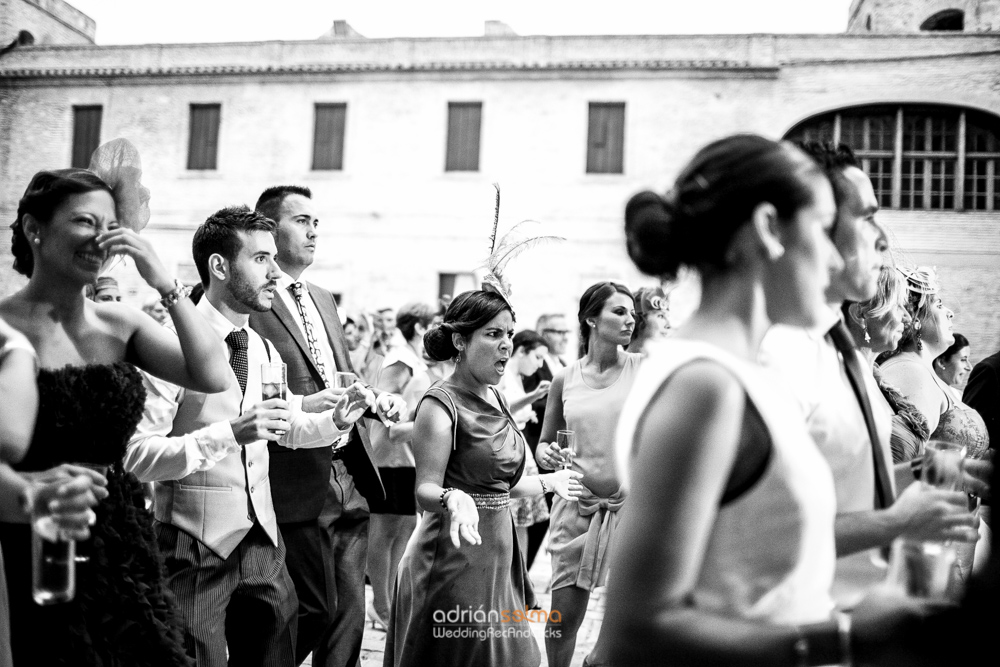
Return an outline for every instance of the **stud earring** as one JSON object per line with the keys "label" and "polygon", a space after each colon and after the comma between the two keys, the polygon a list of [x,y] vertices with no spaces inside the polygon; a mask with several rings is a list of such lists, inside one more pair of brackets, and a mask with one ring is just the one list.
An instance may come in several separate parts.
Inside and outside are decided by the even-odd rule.
{"label": "stud earring", "polygon": [[33,238],[34,245],[40,245],[41,243],[41,239],[38,237]]}

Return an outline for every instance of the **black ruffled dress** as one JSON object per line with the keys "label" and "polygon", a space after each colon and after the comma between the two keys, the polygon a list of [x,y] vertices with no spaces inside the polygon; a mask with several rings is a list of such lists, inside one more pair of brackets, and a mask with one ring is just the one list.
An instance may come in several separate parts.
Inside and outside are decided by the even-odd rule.
{"label": "black ruffled dress", "polygon": [[40,666],[57,665],[117,667],[194,665],[184,651],[183,622],[165,582],[163,560],[158,551],[150,512],[145,509],[141,485],[133,474],[121,472],[124,450],[142,415],[145,398],[141,375],[133,366],[124,362],[110,365],[68,366],[59,370],[41,370],[38,379],[40,402],[37,424],[29,452],[17,469],[36,472],[67,462],[109,464],[108,483],[109,497],[99,505],[91,539],[78,546],[91,557],[89,563],[77,563],[76,597],[72,602],[42,607],[34,603],[31,594],[30,526],[17,524],[0,524],[0,532],[9,592],[12,645],[14,664]]}

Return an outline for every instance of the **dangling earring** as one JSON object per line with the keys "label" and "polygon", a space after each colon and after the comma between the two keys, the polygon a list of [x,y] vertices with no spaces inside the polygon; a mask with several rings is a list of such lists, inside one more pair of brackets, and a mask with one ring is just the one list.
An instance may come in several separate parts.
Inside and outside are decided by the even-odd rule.
{"label": "dangling earring", "polygon": [[867,330],[867,321],[862,318],[861,323],[864,334],[864,339],[866,343],[870,343],[871,339],[868,331]]}
{"label": "dangling earring", "polygon": [[462,358],[462,350],[458,350],[458,352],[455,358],[455,362],[456,364],[461,362]]}
{"label": "dangling earring", "polygon": [[918,352],[923,350],[923,344],[921,338],[921,325],[918,319],[913,323],[913,327],[915,332],[915,339]]}

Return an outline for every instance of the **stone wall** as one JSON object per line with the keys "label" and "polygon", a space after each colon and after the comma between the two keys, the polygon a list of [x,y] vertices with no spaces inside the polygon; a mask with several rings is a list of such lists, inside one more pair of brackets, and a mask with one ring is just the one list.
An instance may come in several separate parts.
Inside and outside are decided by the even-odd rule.
{"label": "stone wall", "polygon": [[33,35],[35,45],[58,44],[93,44],[96,31],[96,22],[63,0],[0,0],[0,48],[4,47],[17,37],[20,31],[26,30]]}
{"label": "stone wall", "polygon": [[[568,241],[531,250],[510,266],[519,321],[528,326],[542,311],[576,312],[578,295],[595,280],[618,279],[633,287],[653,282],[638,275],[625,255],[621,229],[624,202],[642,188],[666,189],[685,161],[708,140],[746,130],[777,138],[808,116],[853,104],[919,102],[956,104],[1000,113],[1000,35],[762,36],[414,39],[215,45],[27,49],[0,60],[0,220],[12,221],[18,197],[35,170],[69,166],[73,104],[103,105],[102,140],[126,136],[140,148],[153,214],[148,233],[167,265],[193,278],[189,246],[194,227],[226,204],[253,203],[265,186],[296,182],[312,188],[321,216],[319,251],[310,278],[342,295],[346,307],[376,307],[437,298],[438,274],[471,272],[483,261],[493,212],[493,182],[500,183],[502,228],[528,218],[541,221],[540,232],[564,236]],[[956,328],[969,336],[976,359],[1000,347],[997,300],[1000,283],[1000,213],[936,213],[897,211],[883,214],[901,245],[915,259],[938,265],[958,316]],[[587,110],[589,102],[626,102],[624,174],[585,174]],[[480,172],[443,172],[448,101],[483,102]],[[347,103],[344,171],[310,172],[314,103]],[[189,104],[201,102],[222,104],[218,171],[186,171]],[[116,267],[132,300],[139,302],[148,290],[128,267]],[[19,282],[3,272],[0,293],[10,292]],[[0,271],[9,266],[9,244],[0,245]]]}
{"label": "stone wall", "polygon": [[941,11],[954,9],[964,11],[964,32],[979,32],[1000,31],[1000,0],[853,0],[849,11],[848,32],[852,33],[873,32],[877,33],[916,32],[926,20]]}

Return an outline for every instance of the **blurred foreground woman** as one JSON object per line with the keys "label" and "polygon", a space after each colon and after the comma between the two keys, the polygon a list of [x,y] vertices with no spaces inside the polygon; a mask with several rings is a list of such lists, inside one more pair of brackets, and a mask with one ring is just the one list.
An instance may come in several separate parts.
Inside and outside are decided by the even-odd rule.
{"label": "blurred foreground woman", "polygon": [[912,618],[912,604],[862,603],[852,616],[834,612],[830,591],[834,570],[834,488],[830,470],[811,439],[788,394],[755,362],[761,338],[772,323],[813,326],[822,307],[830,273],[842,262],[829,237],[836,211],[830,183],[813,162],[792,146],[751,135],[736,135],[709,144],[691,160],[666,198],[648,191],[634,196],[626,208],[627,249],[640,271],[669,279],[682,265],[696,268],[702,276],[702,302],[692,318],[670,339],[647,346],[648,355],[620,418],[617,441],[619,465],[631,495],[613,548],[604,625],[588,664],[803,665],[870,663],[900,658],[890,635],[896,625]]}

